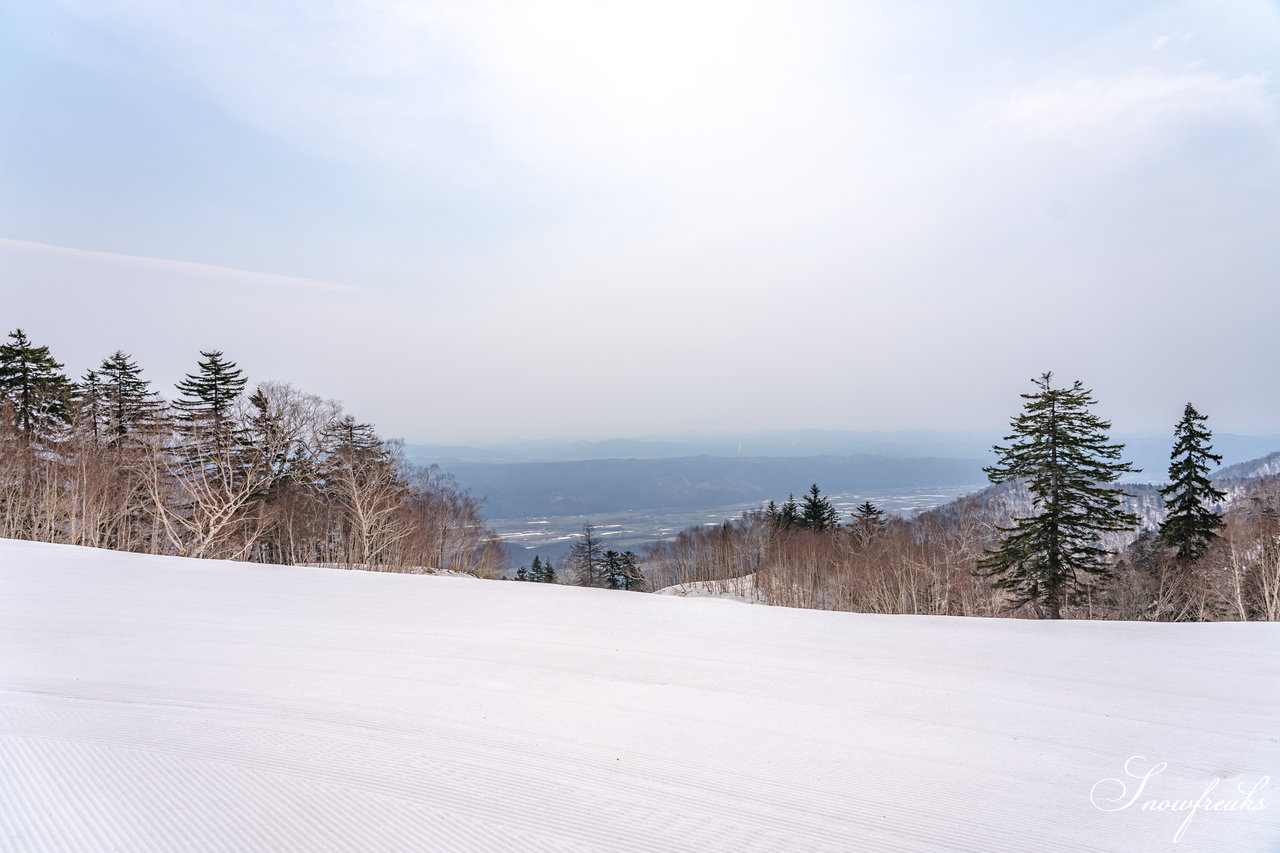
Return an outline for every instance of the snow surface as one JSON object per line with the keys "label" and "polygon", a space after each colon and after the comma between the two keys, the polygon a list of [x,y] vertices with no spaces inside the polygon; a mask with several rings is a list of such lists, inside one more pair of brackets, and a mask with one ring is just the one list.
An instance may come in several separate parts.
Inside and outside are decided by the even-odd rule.
{"label": "snow surface", "polygon": [[755,573],[742,576],[712,581],[696,581],[673,585],[656,590],[655,594],[682,597],[703,597],[716,598],[754,604],[767,604],[765,594],[755,586]]}
{"label": "snow surface", "polygon": [[[1195,799],[1216,779],[1219,799],[1280,773],[1280,625],[1170,625],[878,616],[741,606],[733,602],[503,582],[186,560],[0,540],[0,849],[17,851],[340,850],[395,851],[1100,851],[1280,849],[1280,806],[1274,785],[1251,796],[1259,811],[1198,811],[1175,845],[1184,812],[1141,810],[1145,799]],[[1131,808],[1105,813],[1090,802],[1090,789],[1112,798],[1131,756],[1166,764]]]}

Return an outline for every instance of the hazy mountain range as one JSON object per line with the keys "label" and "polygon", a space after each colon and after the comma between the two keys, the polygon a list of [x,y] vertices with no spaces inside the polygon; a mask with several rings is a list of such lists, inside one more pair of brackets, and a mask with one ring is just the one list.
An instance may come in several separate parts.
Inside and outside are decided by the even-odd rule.
{"label": "hazy mountain range", "polygon": [[857,456],[761,457],[732,458],[705,456],[664,459],[612,459],[563,462],[489,463],[449,463],[442,466],[473,492],[486,498],[485,513],[494,518],[577,515],[657,508],[680,509],[720,507],[729,504],[785,499],[789,493],[800,494],[816,481],[826,493],[871,489],[976,484],[983,482],[980,460],[925,458],[897,458],[861,455]]}
{"label": "hazy mountain range", "polygon": [[[590,441],[507,442],[472,446],[409,444],[405,452],[414,462],[438,464],[487,502],[485,512],[493,518],[576,515],[653,508],[696,508],[784,499],[816,482],[828,493],[876,489],[984,484],[982,466],[992,461],[991,445],[1001,440],[1002,433],[925,431],[861,432],[826,430],[772,431],[741,433],[697,433]],[[1167,468],[1172,435],[1120,434],[1115,437],[1126,445],[1125,457],[1143,470],[1127,479],[1132,482],[1163,482]],[[1213,443],[1227,465],[1257,458],[1280,450],[1280,435],[1261,436],[1217,434]]]}

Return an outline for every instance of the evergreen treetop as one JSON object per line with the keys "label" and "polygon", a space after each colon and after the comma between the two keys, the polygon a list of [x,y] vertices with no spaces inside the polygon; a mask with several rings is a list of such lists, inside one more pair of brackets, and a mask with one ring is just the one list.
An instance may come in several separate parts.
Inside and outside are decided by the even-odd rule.
{"label": "evergreen treetop", "polygon": [[235,363],[224,359],[222,351],[200,351],[203,360],[197,362],[198,372],[188,375],[175,386],[180,396],[174,402],[184,431],[198,435],[208,441],[218,450],[225,449],[235,443],[239,430],[234,418],[233,406],[244,390],[247,379]]}
{"label": "evergreen treetop", "polygon": [[822,495],[819,487],[816,483],[811,485],[809,492],[803,497],[799,508],[800,514],[799,525],[807,529],[822,531],[834,529],[839,526],[839,514],[828,498]]}
{"label": "evergreen treetop", "polygon": [[853,529],[858,538],[865,544],[885,525],[884,511],[868,500],[856,508],[851,514],[853,521]]}
{"label": "evergreen treetop", "polygon": [[63,372],[63,365],[52,357],[48,346],[35,347],[22,329],[15,329],[9,336],[8,342],[0,345],[0,404],[7,403],[13,426],[31,444],[46,444],[62,437],[70,420],[70,408],[74,387]]}
{"label": "evergreen treetop", "polygon": [[161,419],[161,401],[152,390],[150,381],[143,378],[141,369],[129,355],[118,350],[103,360],[97,371],[88,371],[80,387],[82,408],[86,409],[86,416],[94,419],[94,434],[109,444],[118,445],[131,434],[155,427]]}
{"label": "evergreen treetop", "polygon": [[765,511],[766,516],[772,523],[775,530],[782,530],[799,526],[801,522],[800,510],[793,494],[789,494],[787,500],[779,507],[771,499]]}

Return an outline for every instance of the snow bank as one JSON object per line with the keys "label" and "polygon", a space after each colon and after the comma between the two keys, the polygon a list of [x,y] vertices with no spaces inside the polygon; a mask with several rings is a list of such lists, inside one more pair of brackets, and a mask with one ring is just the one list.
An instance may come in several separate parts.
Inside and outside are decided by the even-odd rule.
{"label": "snow bank", "polygon": [[701,597],[718,598],[754,604],[766,604],[766,596],[755,585],[755,574],[744,576],[712,581],[699,581],[673,585],[656,590],[656,594],[680,597]]}
{"label": "snow bank", "polygon": [[[1072,623],[853,615],[528,584],[196,561],[0,541],[0,850],[46,850],[981,851],[1275,850],[1280,843],[1280,803],[1261,778],[1280,778],[1280,625]],[[1143,801],[1195,799],[1216,781],[1211,797],[1255,807],[1230,811],[1142,810]]]}

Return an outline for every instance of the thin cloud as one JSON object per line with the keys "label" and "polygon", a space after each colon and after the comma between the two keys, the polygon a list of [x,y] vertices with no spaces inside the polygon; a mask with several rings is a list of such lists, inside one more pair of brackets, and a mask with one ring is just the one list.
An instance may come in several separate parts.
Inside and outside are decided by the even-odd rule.
{"label": "thin cloud", "polygon": [[192,262],[67,247],[0,237],[0,249],[44,254],[139,268],[173,274],[200,275],[283,288],[330,292],[359,292],[365,288],[315,279]]}

